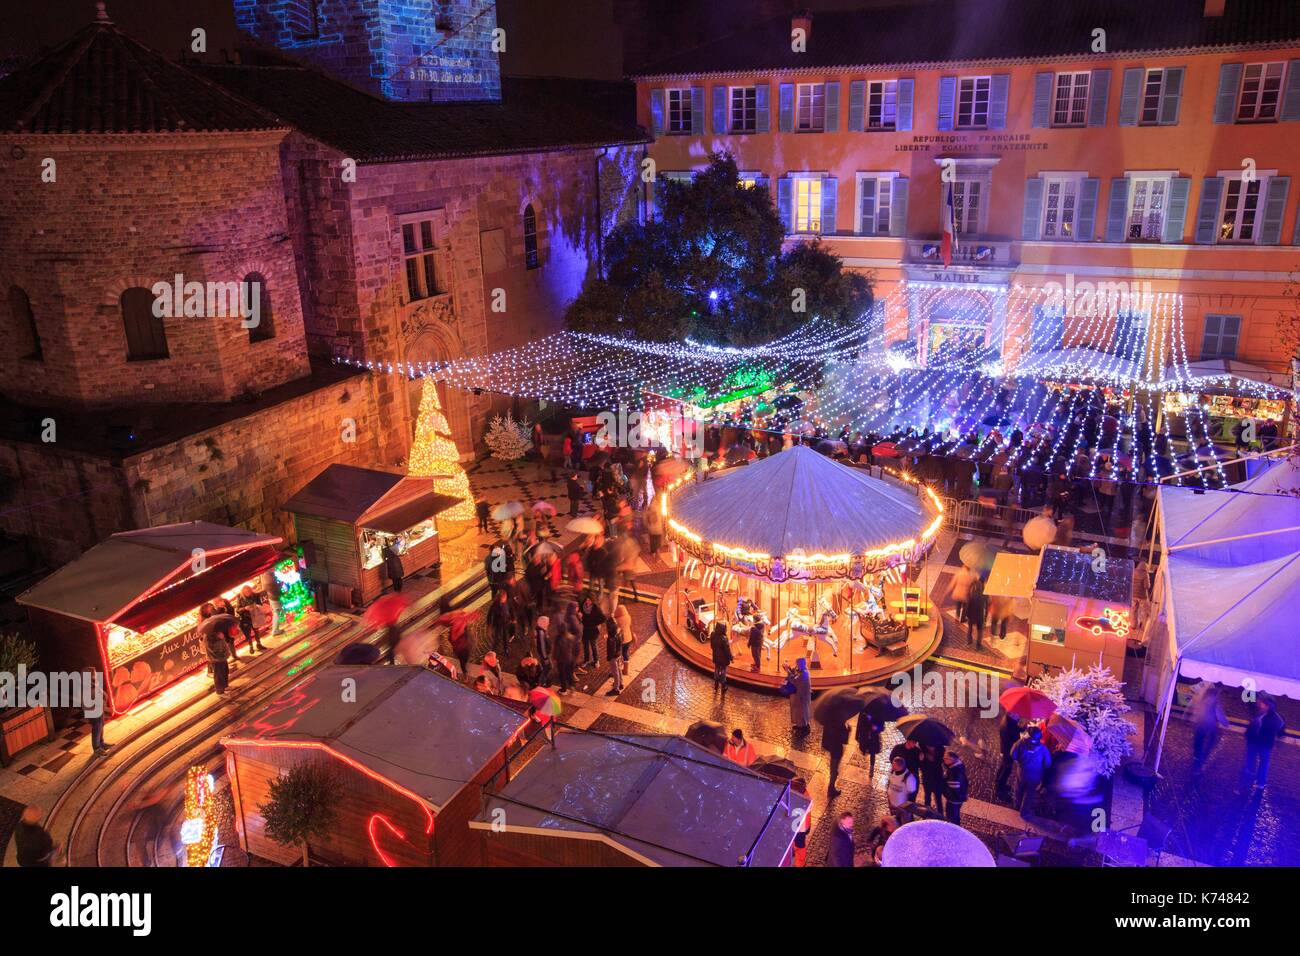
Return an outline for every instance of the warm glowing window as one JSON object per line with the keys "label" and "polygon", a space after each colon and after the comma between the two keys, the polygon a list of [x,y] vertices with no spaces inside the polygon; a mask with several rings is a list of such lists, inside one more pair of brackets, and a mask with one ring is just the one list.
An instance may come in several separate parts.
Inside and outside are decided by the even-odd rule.
{"label": "warm glowing window", "polygon": [[1247,182],[1235,177],[1226,181],[1218,241],[1223,242],[1254,242],[1256,238],[1258,208],[1261,190],[1259,177]]}
{"label": "warm glowing window", "polygon": [[793,179],[794,223],[794,232],[799,233],[817,233],[821,232],[822,183],[820,178],[807,177]]}

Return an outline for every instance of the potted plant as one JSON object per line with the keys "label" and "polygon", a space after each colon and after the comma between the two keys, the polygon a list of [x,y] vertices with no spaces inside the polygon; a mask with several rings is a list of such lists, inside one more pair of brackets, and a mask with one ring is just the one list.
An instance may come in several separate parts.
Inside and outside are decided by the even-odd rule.
{"label": "potted plant", "polygon": [[267,802],[257,807],[265,820],[266,835],[278,843],[287,847],[300,846],[304,866],[309,866],[309,840],[329,833],[337,814],[336,798],[338,787],[334,772],[326,763],[308,762],[296,765],[270,784],[270,794]]}
{"label": "potted plant", "polygon": [[[20,751],[48,739],[53,733],[53,721],[51,709],[43,704],[16,706],[19,672],[29,673],[37,668],[38,658],[34,643],[13,632],[2,632],[0,636],[0,676],[0,687],[3,691],[0,695],[0,765],[7,765]],[[6,700],[12,691],[14,700]]]}

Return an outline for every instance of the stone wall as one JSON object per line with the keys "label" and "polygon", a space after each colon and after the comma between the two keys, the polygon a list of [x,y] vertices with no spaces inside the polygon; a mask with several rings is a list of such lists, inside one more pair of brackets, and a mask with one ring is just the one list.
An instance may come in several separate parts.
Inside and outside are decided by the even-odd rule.
{"label": "stone wall", "polygon": [[[283,132],[247,134],[184,134],[141,137],[0,137],[0,175],[8,182],[30,184],[9,192],[0,204],[0,294],[17,285],[28,295],[41,343],[41,360],[26,358],[15,349],[0,349],[0,387],[10,396],[85,407],[192,401],[218,402],[266,390],[308,373],[301,307],[280,176],[279,145]],[[253,343],[238,314],[164,317],[168,358],[129,361],[120,297],[128,287],[152,288],[181,274],[186,282],[238,283],[251,271],[264,275],[272,306],[275,337]],[[11,343],[23,335],[5,302],[0,312],[0,330]],[[41,182],[42,159],[55,159],[56,180]]]}
{"label": "stone wall", "polygon": [[30,537],[32,550],[50,563],[63,563],[116,531],[193,520],[204,520],[292,537],[292,521],[279,506],[333,461],[399,471],[395,462],[385,459],[381,450],[393,441],[383,433],[394,417],[391,409],[382,410],[384,400],[376,378],[360,374],[158,447],[118,460],[86,454],[52,445],[0,441],[0,472],[6,476],[7,499],[0,506],[0,527],[13,534]]}

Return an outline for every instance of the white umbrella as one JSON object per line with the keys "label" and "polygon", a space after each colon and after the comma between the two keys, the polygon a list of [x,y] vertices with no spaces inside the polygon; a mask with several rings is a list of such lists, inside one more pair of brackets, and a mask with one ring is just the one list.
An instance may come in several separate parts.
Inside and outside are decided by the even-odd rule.
{"label": "white umbrella", "polygon": [[523,514],[524,508],[520,502],[516,501],[510,501],[493,507],[491,514],[492,518],[496,520],[508,520]]}

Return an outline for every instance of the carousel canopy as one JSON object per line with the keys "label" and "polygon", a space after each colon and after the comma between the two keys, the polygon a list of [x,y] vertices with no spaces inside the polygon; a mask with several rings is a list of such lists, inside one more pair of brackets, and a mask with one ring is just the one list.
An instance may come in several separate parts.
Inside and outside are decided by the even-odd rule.
{"label": "carousel canopy", "polygon": [[688,484],[672,496],[669,517],[708,543],[770,556],[862,554],[910,539],[919,540],[933,520],[914,493],[898,488],[859,469],[842,465],[801,444],[774,455],[721,473],[705,481]]}

